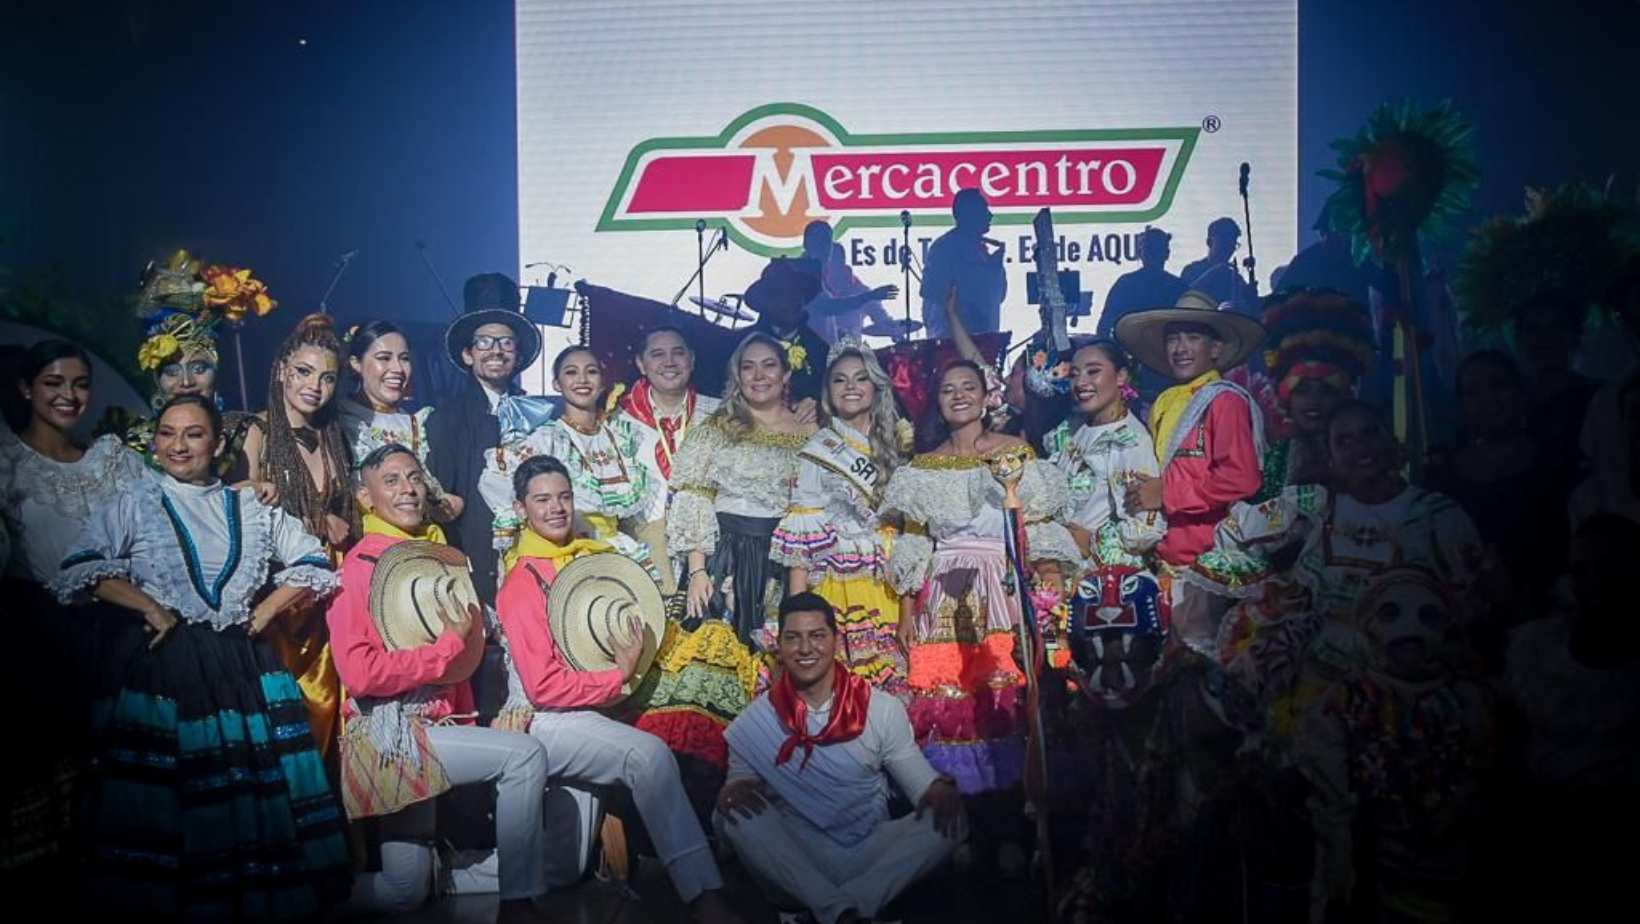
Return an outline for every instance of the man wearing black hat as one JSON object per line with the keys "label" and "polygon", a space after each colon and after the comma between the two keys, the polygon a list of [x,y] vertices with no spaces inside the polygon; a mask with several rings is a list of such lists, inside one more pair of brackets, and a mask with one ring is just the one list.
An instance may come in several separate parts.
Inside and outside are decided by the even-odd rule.
{"label": "man wearing black hat", "polygon": [[819,399],[823,385],[825,359],[829,346],[825,339],[809,326],[806,307],[821,291],[819,262],[813,260],[777,258],[767,265],[759,278],[744,292],[744,303],[759,312],[759,320],[746,332],[759,331],[774,337],[785,346],[791,373],[789,399],[794,406],[806,404],[810,413]]}
{"label": "man wearing black hat", "polygon": [[[463,497],[478,497],[478,479],[484,468],[484,451],[502,443],[502,417],[514,416],[532,406],[514,383],[515,375],[535,361],[541,350],[540,332],[520,314],[519,288],[504,274],[494,273],[471,277],[464,286],[464,313],[446,330],[446,348],[451,361],[469,375],[454,394],[438,402],[427,424],[429,447],[428,467],[445,488]],[[483,600],[493,603],[497,588],[497,556],[492,549],[491,520],[483,504],[474,504],[446,528],[449,541],[468,555],[473,567],[473,584]]]}

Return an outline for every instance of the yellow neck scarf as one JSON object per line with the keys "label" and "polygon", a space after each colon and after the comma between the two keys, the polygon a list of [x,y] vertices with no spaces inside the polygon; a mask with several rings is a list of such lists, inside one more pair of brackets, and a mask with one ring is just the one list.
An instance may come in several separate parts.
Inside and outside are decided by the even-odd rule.
{"label": "yellow neck scarf", "polygon": [[363,533],[389,536],[403,539],[428,541],[440,544],[448,544],[444,533],[437,524],[428,523],[416,534],[409,533],[383,520],[372,511],[367,511],[362,514]]}
{"label": "yellow neck scarf", "polygon": [[1159,395],[1151,410],[1150,422],[1158,461],[1163,461],[1163,456],[1185,408],[1197,392],[1207,384],[1220,378],[1218,370],[1210,370],[1190,382],[1169,388]]}
{"label": "yellow neck scarf", "polygon": [[504,554],[504,568],[509,573],[519,558],[526,557],[548,559],[553,562],[555,569],[560,570],[572,560],[580,555],[615,551],[614,547],[600,540],[577,538],[565,545],[559,545],[541,536],[526,526],[521,530],[519,540]]}

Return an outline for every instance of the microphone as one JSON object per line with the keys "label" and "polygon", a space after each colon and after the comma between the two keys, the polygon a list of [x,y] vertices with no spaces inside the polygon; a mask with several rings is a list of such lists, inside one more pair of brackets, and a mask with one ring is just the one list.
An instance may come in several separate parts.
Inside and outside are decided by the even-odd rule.
{"label": "microphone", "polygon": [[549,289],[554,288],[557,274],[557,270],[555,268],[548,276],[546,286]]}
{"label": "microphone", "polygon": [[337,261],[337,265],[341,265],[346,264],[359,255],[360,249],[355,249],[340,255]]}
{"label": "microphone", "polygon": [[554,266],[550,261],[538,261],[531,263],[525,264],[524,268],[526,269],[535,268],[541,266]]}
{"label": "microphone", "polygon": [[912,224],[912,217],[909,210],[902,210],[900,213],[900,222],[904,228],[910,228]]}
{"label": "microphone", "polygon": [[716,245],[719,249],[727,251],[730,245],[730,241],[727,226],[720,227],[719,239]]}
{"label": "microphone", "polygon": [[1245,198],[1248,194],[1250,175],[1250,163],[1244,162],[1240,164],[1239,183],[1239,191],[1241,196]]}
{"label": "microphone", "polygon": [[698,219],[695,223],[695,229],[698,234],[702,234],[706,231],[707,223],[704,219]]}

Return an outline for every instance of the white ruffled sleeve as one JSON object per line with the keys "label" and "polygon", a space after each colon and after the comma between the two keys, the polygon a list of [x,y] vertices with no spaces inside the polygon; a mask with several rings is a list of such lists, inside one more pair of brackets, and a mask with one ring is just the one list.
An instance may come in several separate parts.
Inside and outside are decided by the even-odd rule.
{"label": "white ruffled sleeve", "polygon": [[1023,509],[1027,549],[1031,562],[1056,561],[1066,566],[1067,572],[1080,566],[1081,554],[1076,542],[1064,524],[1070,505],[1069,487],[1064,473],[1054,465],[1040,460],[1028,461],[1019,489]]}
{"label": "white ruffled sleeve", "polygon": [[1219,547],[1249,550],[1281,544],[1290,539],[1302,538],[1326,508],[1327,489],[1313,485],[1289,485],[1278,495],[1257,505],[1237,502],[1216,528],[1215,541]]}
{"label": "white ruffled sleeve", "polygon": [[710,420],[706,425],[694,429],[686,436],[673,465],[671,484],[675,494],[667,519],[667,540],[669,552],[675,556],[684,556],[691,552],[701,552],[709,556],[715,552],[718,535],[715,501],[718,483],[713,473],[713,458],[726,444],[726,434]]}
{"label": "white ruffled sleeve", "polygon": [[883,514],[901,514],[904,518],[904,528],[894,542],[888,565],[888,577],[896,592],[902,596],[920,592],[927,580],[934,550],[934,543],[928,532],[926,522],[918,515],[921,508],[919,500],[925,493],[917,484],[923,477],[908,464],[896,470],[884,493]]}
{"label": "white ruffled sleeve", "polygon": [[[502,551],[510,549],[522,521],[514,511],[512,474],[523,460],[529,457],[528,441],[489,449],[484,452],[485,467],[478,480],[478,492],[492,514],[492,548]],[[468,504],[472,499],[464,499]]]}
{"label": "white ruffled sleeve", "polygon": [[271,509],[273,560],[284,566],[273,572],[272,581],[277,586],[293,586],[307,589],[322,597],[333,593],[340,584],[331,561],[320,541],[308,532],[302,522],[280,509]]}
{"label": "white ruffled sleeve", "polygon": [[1122,549],[1133,555],[1148,554],[1165,536],[1167,525],[1165,515],[1160,511],[1143,512],[1137,515],[1126,514],[1125,497],[1127,481],[1133,474],[1159,478],[1160,472],[1153,446],[1146,438],[1138,444],[1124,448],[1116,457],[1117,469],[1111,473],[1109,484],[1101,487],[1111,492],[1112,517],[1117,521],[1117,532]]}
{"label": "white ruffled sleeve", "polygon": [[91,601],[90,591],[102,580],[114,578],[132,579],[133,574],[130,556],[138,531],[137,499],[145,494],[135,484],[132,490],[121,493],[109,503],[94,511],[61,563],[59,573],[48,583],[48,588],[64,605]]}
{"label": "white ruffled sleeve", "polygon": [[814,462],[804,458],[799,463],[797,482],[792,494],[792,503],[776,528],[771,538],[771,559],[784,566],[813,569],[817,563],[825,560],[828,552],[838,545],[838,533],[825,514],[829,496],[825,489],[823,469]]}

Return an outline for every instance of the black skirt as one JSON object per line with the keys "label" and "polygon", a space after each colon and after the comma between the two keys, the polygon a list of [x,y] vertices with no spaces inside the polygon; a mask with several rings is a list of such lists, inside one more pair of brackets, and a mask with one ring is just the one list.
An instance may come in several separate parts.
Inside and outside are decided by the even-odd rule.
{"label": "black skirt", "polygon": [[778,606],[785,592],[786,572],[770,559],[772,535],[780,518],[750,517],[718,513],[719,538],[715,550],[706,563],[707,572],[714,585],[709,616],[730,622],[740,640],[755,651],[754,634],[776,618]]}
{"label": "black skirt", "polygon": [[158,648],[149,649],[140,618],[130,613],[122,629],[106,638],[101,652],[104,696],[94,705],[92,764],[86,787],[84,845],[90,878],[84,895],[99,913],[186,920],[285,920],[309,918],[347,895],[350,861],[342,833],[342,815],[314,742],[299,689],[269,645],[236,627],[220,632],[204,625],[181,623]]}

